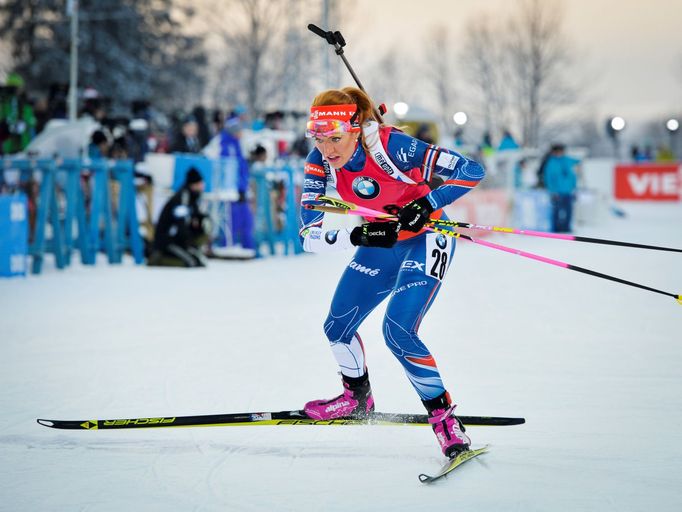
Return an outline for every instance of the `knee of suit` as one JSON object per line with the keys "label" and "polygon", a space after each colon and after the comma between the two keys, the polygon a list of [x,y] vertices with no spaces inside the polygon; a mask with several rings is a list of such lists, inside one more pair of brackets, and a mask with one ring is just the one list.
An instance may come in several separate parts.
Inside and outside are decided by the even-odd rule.
{"label": "knee of suit", "polygon": [[417,332],[412,326],[406,325],[391,318],[387,315],[384,319],[382,327],[382,331],[385,342],[390,349],[395,352],[396,349],[413,351],[421,345]]}
{"label": "knee of suit", "polygon": [[352,340],[355,330],[349,329],[349,325],[338,318],[334,317],[330,314],[325,321],[323,327],[326,337],[330,343],[341,343],[350,344]]}

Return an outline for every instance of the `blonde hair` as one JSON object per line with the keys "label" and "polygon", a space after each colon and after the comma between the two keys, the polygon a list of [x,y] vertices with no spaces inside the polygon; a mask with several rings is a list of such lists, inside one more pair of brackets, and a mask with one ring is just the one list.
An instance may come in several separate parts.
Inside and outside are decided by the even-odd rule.
{"label": "blonde hair", "polygon": [[[346,87],[341,89],[330,89],[322,92],[315,96],[311,106],[354,104],[357,105],[357,115],[356,122],[361,126],[368,121],[375,121],[382,125],[383,123],[376,113],[377,109],[369,96],[361,89],[354,87]],[[364,148],[368,149],[364,140],[364,135],[361,131],[361,142]]]}

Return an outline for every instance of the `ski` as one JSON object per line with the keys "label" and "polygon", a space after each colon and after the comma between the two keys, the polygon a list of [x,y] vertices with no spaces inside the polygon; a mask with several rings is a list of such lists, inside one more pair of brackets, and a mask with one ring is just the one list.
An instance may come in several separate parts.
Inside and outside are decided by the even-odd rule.
{"label": "ski", "polygon": [[489,445],[486,445],[481,448],[468,450],[460,453],[445,464],[437,474],[433,475],[419,474],[419,480],[423,483],[431,483],[440,479],[447,475],[458,467],[478,456],[487,452]]}
{"label": "ski", "polygon": [[[306,425],[402,425],[429,426],[427,414],[411,414],[374,412],[368,418],[358,419],[313,420],[308,417],[300,410],[277,412],[255,412],[188,416],[146,417],[122,419],[63,420],[43,419],[36,419],[39,424],[50,428],[76,430],[99,430],[145,428],[225,426]],[[476,426],[498,426],[517,425],[525,423],[525,418],[492,417],[488,416],[458,416],[465,425]]]}

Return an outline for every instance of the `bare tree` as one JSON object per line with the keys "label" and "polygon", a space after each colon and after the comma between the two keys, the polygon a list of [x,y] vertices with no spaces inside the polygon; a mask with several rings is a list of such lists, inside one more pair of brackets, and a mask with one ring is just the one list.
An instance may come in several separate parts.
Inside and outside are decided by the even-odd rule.
{"label": "bare tree", "polygon": [[492,135],[507,127],[510,121],[509,104],[509,68],[507,62],[507,44],[502,30],[498,27],[487,23],[488,16],[481,16],[470,24],[465,33],[463,49],[461,54],[462,64],[472,104],[482,114],[484,122],[484,130]]}
{"label": "bare tree", "polygon": [[[214,103],[244,104],[251,115],[255,117],[272,108],[299,109],[308,103],[312,94],[312,68],[318,59],[308,42],[303,39],[306,35],[303,13],[315,13],[320,7],[311,0],[215,0],[202,15],[216,37],[212,63],[214,82],[212,96]],[[216,18],[214,14],[218,8],[230,15]],[[314,14],[309,21],[316,22]]]}
{"label": "bare tree", "polygon": [[450,39],[450,31],[445,25],[440,25],[433,28],[430,32],[431,36],[427,43],[426,50],[426,55],[439,57],[425,59],[423,74],[430,84],[435,94],[434,96],[437,104],[438,116],[442,124],[446,127],[452,124],[452,115],[454,111],[457,94],[455,86],[455,79],[456,57],[452,49],[453,45]]}
{"label": "bare tree", "polygon": [[[397,52],[394,48],[389,48],[385,53],[381,54],[376,62],[371,64],[370,67],[374,72],[366,75],[368,79],[364,79],[362,75],[358,75],[366,88],[368,93],[377,104],[384,103],[389,105],[397,101],[410,101],[404,95],[404,89],[401,85],[401,69]],[[390,76],[390,80],[386,79]]]}
{"label": "bare tree", "polygon": [[563,14],[560,3],[556,0],[519,0],[519,7],[514,18],[509,23],[508,42],[509,60],[512,67],[512,84],[517,115],[519,119],[524,143],[530,146],[537,146],[540,141],[541,128],[548,118],[553,108],[566,103],[573,98],[574,92],[568,84],[566,69],[570,61],[567,47],[561,32],[561,23]]}

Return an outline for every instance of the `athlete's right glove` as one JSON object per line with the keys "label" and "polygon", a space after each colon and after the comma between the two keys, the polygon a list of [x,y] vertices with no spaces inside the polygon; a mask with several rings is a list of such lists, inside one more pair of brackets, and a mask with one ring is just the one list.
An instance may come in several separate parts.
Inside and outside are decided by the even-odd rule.
{"label": "athlete's right glove", "polygon": [[355,227],[351,232],[350,237],[351,243],[356,246],[391,248],[397,242],[399,226],[398,222],[392,221],[386,222],[373,222],[365,223],[360,226]]}

